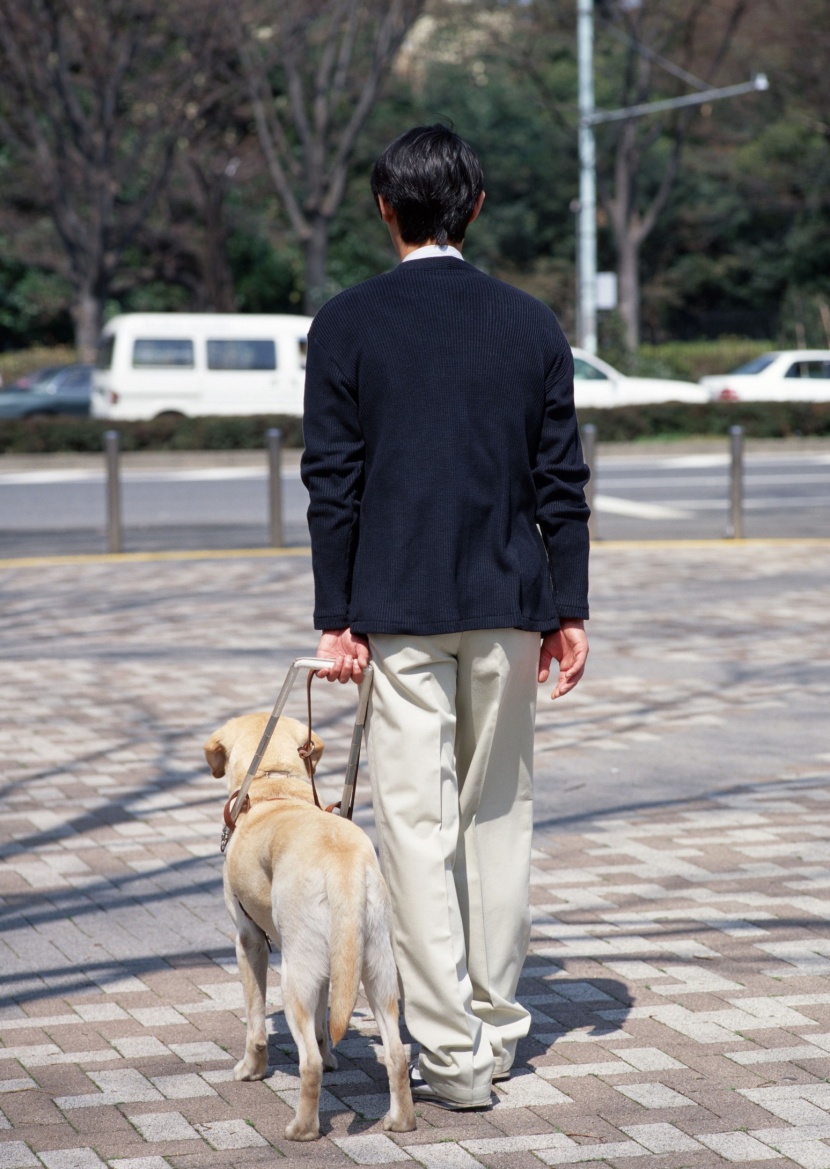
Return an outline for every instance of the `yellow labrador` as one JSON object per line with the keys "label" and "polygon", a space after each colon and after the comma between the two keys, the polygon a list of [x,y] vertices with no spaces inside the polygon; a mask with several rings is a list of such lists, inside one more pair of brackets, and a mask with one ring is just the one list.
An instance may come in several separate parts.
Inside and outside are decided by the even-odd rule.
{"label": "yellow labrador", "polygon": [[[298,749],[306,740],[306,729],[295,720],[282,717],[249,791],[250,809],[240,814],[226,852],[224,883],[226,903],[237,928],[237,956],[246,1001],[247,1025],[245,1056],[234,1068],[236,1080],[262,1080],[266,1072],[265,990],[268,959],[267,936],[275,941],[282,953],[281,977],[284,1012],[298,1049],[301,1084],[297,1114],[284,1132],[289,1140],[311,1140],[319,1136],[319,1100],[323,1068],[338,1066],[331,1049],[346,1033],[361,981],[381,1034],[390,1086],[390,1109],[384,1120],[385,1130],[410,1131],[416,1127],[405,1054],[399,1034],[397,974],[392,949],[389,895],[368,836],[350,821],[316,808]],[[229,792],[240,788],[269,716],[260,712],[232,719],[212,735],[205,744],[205,756],[215,778],[227,775]],[[314,757],[322,754],[322,742],[314,735]],[[330,985],[330,1016],[327,1029],[326,1012]]]}

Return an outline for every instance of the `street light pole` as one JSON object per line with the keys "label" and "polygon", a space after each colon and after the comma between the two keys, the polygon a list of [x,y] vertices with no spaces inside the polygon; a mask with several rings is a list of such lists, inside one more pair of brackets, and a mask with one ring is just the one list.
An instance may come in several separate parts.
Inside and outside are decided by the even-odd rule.
{"label": "street light pole", "polygon": [[579,109],[579,149],[580,177],[578,223],[578,270],[579,322],[578,337],[580,348],[594,355],[597,350],[596,272],[597,268],[596,185],[596,162],[594,130],[593,33],[593,0],[578,0],[577,39],[578,43]]}
{"label": "street light pole", "polygon": [[[756,74],[750,82],[724,87],[706,89],[702,92],[610,111],[595,110],[593,58],[594,18],[593,0],[577,0],[577,40],[580,174],[578,224],[578,293],[577,334],[580,347],[591,354],[597,352],[597,289],[596,158],[594,126],[601,123],[625,120],[769,89],[769,83],[765,74]],[[624,7],[635,8],[640,6],[641,0],[621,0]]]}
{"label": "street light pole", "polygon": [[615,121],[621,121],[656,113],[695,105],[706,104],[712,101],[738,96],[753,92],[761,92],[769,89],[769,82],[765,73],[755,74],[751,81],[725,87],[712,88],[697,93],[666,100],[656,101],[610,111],[602,110],[592,112],[588,117],[591,125]]}

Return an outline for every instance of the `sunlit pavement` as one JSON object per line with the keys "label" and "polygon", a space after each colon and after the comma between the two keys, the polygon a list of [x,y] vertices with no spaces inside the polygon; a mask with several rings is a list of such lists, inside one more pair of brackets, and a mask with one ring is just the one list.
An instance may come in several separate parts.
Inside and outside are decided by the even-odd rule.
{"label": "sunlit pavement", "polygon": [[[291,659],[313,650],[309,559],[304,555],[42,564],[1,568],[0,734],[6,766],[2,820],[3,1005],[0,1009],[0,1168],[151,1169],[290,1163],[307,1166],[420,1162],[428,1169],[516,1169],[594,1161],[696,1167],[775,1162],[830,1169],[830,679],[830,544],[795,543],[602,546],[594,552],[590,673],[576,693],[555,704],[540,690],[533,943],[519,992],[535,1016],[511,1080],[497,1086],[490,1112],[457,1115],[421,1105],[417,1133],[384,1135],[385,1081],[374,1024],[361,1003],[323,1096],[323,1139],[311,1145],[291,1144],[283,1136],[297,1093],[296,1056],[280,1009],[279,972],[270,972],[271,1071],[262,1084],[234,1083],[230,1069],[243,1050],[243,1011],[220,880],[221,785],[205,768],[200,744],[229,715],[271,705]],[[328,745],[321,769],[324,794],[338,795],[354,708],[353,690],[318,684],[317,727]],[[358,819],[372,830],[365,777],[360,781]]]}

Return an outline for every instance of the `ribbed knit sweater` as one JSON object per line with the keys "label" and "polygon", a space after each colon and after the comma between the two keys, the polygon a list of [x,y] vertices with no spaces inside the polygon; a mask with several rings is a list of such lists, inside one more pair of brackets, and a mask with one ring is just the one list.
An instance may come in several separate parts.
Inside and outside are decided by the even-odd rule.
{"label": "ribbed knit sweater", "polygon": [[583,461],[573,399],[573,359],[555,315],[539,301],[455,258],[438,257],[413,260],[341,293],[320,309],[308,335],[302,478],[310,494],[309,519],[315,587],[314,625],[318,629],[350,628],[357,633],[436,634],[505,627],[544,632],[558,628],[561,617],[587,617],[588,510],[583,491],[589,475]]}

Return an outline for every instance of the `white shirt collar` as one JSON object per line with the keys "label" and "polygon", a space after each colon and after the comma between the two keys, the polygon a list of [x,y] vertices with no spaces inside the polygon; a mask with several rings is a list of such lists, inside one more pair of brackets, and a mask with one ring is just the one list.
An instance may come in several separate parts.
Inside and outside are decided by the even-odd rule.
{"label": "white shirt collar", "polygon": [[431,244],[427,244],[409,253],[404,257],[403,262],[417,259],[439,257],[449,257],[461,260],[464,258],[460,250],[448,244],[443,245]]}

